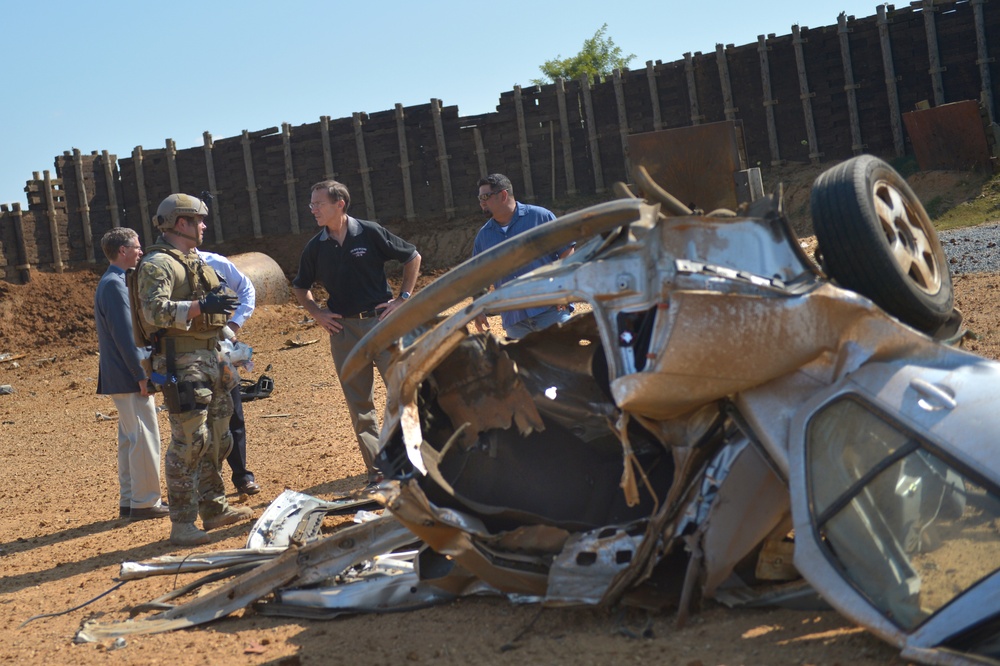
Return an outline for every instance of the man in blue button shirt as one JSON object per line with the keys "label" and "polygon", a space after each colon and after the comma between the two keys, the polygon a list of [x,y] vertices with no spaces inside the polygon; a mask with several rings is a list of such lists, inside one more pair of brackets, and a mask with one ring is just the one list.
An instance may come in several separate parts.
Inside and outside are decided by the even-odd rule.
{"label": "man in blue button shirt", "polygon": [[[474,242],[473,257],[510,238],[554,219],[555,215],[545,208],[516,202],[510,180],[504,174],[491,174],[479,180],[478,200],[483,211],[492,216],[479,231]],[[519,339],[528,334],[568,320],[572,311],[564,306],[546,306],[501,312],[501,319],[508,339]],[[574,246],[570,245],[556,252],[541,257],[499,280],[493,287],[497,287],[539,267],[568,256],[574,251]],[[483,314],[476,318],[477,329],[481,332],[489,331],[487,319]]]}

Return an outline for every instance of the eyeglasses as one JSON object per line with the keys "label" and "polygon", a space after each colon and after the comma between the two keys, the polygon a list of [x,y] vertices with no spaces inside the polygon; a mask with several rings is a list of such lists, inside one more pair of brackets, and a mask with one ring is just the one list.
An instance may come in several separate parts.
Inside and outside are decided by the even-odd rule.
{"label": "eyeglasses", "polygon": [[338,197],[336,200],[330,201],[310,202],[308,205],[310,210],[315,210],[325,205],[330,204],[334,204],[338,201],[342,201]]}
{"label": "eyeglasses", "polygon": [[133,249],[141,249],[141,245],[137,244],[127,244],[123,247]]}
{"label": "eyeglasses", "polygon": [[478,200],[481,202],[485,202],[492,196],[501,192],[507,191],[504,189],[494,191],[487,193],[483,193],[478,195]]}

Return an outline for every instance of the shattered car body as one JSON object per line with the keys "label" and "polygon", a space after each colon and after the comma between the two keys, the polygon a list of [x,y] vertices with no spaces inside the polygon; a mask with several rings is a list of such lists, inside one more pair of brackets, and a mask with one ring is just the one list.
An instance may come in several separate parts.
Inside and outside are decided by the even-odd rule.
{"label": "shattered car body", "polygon": [[[678,610],[682,621],[702,597],[730,603],[816,603],[815,595],[923,663],[1000,663],[1000,449],[993,444],[1000,420],[992,406],[1000,365],[944,344],[956,332],[946,265],[929,220],[905,184],[870,160],[855,160],[817,197],[827,214],[849,195],[875,215],[867,223],[881,238],[896,273],[877,277],[871,294],[845,289],[844,266],[819,268],[803,253],[774,198],[759,200],[737,214],[691,212],[649,183],[640,183],[647,199],[625,198],[564,216],[464,263],[409,300],[361,341],[342,370],[347,376],[387,346],[393,349],[379,463],[388,478],[373,495],[422,547],[413,569],[418,579],[443,589],[468,589],[468,580],[552,605],[629,603]],[[477,315],[532,306],[585,303],[568,323],[511,342],[469,332]],[[513,267],[572,240],[580,241],[574,254],[481,295],[483,289]],[[304,588],[320,582],[317,575],[297,577],[288,570],[272,588]],[[824,258],[870,256],[870,251],[828,246],[817,229]],[[381,552],[404,545],[398,530],[383,527],[395,540]],[[910,295],[883,288],[901,279]]]}
{"label": "shattered car body", "polygon": [[[350,362],[363,362],[381,340],[399,339],[383,436],[382,464],[397,481],[385,497],[392,514],[436,551],[502,591],[540,596],[548,603],[616,603],[643,596],[643,582],[666,578],[683,615],[697,595],[732,601],[762,598],[801,575],[827,602],[917,659],[932,661],[960,651],[1000,660],[1000,536],[1000,449],[994,445],[997,417],[991,413],[1000,365],[959,350],[892,316],[865,296],[837,285],[805,256],[773,199],[754,203],[744,215],[662,215],[659,206],[625,198],[551,223],[594,227],[594,237],[563,262],[534,271],[407,337],[405,329],[426,323],[422,313],[400,310],[398,319],[357,347]],[[950,284],[934,231],[909,189],[880,172],[854,193],[873,198],[882,224],[895,225],[900,240],[885,232],[891,257],[907,240],[917,259],[896,264],[918,286]],[[591,307],[563,325],[512,343],[466,333],[466,325],[479,314],[529,306],[583,302]],[[424,296],[438,312],[449,289],[470,294],[510,263],[496,258],[433,283]],[[522,243],[537,252],[565,239],[558,229],[542,230]],[[946,338],[933,312],[915,322]],[[947,566],[950,557],[965,562],[974,551],[975,565]]]}

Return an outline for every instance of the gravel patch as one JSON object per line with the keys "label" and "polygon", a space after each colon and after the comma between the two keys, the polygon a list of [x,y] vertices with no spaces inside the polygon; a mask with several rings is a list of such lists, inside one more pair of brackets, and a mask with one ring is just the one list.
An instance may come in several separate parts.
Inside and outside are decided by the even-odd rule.
{"label": "gravel patch", "polygon": [[993,272],[1000,272],[1000,221],[974,227],[938,232],[939,239],[950,264],[952,275]]}

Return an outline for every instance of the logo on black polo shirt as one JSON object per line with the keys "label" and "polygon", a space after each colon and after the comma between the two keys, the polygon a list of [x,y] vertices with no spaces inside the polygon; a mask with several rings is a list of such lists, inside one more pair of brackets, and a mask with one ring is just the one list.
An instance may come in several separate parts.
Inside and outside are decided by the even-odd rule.
{"label": "logo on black polo shirt", "polygon": [[358,247],[350,250],[351,256],[357,258],[361,258],[367,254],[367,248],[363,247]]}

